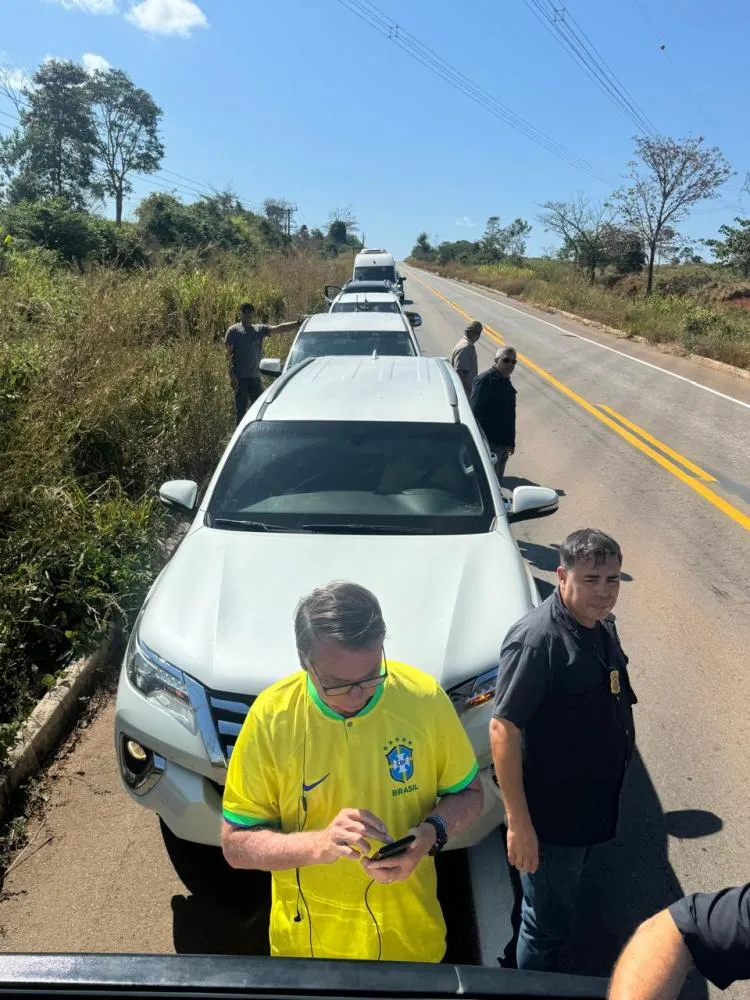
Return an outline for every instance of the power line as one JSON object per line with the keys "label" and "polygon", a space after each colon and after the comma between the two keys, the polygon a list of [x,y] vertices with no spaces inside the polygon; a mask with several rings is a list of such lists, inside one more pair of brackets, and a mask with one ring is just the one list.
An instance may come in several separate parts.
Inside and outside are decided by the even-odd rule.
{"label": "power line", "polygon": [[671,57],[668,50],[665,42],[658,32],[646,9],[639,0],[634,0],[635,4],[638,8],[644,21],[647,25],[658,45],[660,51],[664,56],[684,88],[689,97],[704,120],[715,125],[711,116],[707,113],[705,108],[692,90],[687,81]]}
{"label": "power line", "polygon": [[404,28],[381,13],[370,0],[336,0],[343,6],[400,48],[410,56],[450,85],[483,107],[493,115],[541,146],[558,158],[602,183],[609,183],[609,179],[593,165],[555,140],[521,117],[446,61]]}
{"label": "power line", "polygon": [[523,0],[525,5],[560,43],[574,60],[612,101],[619,110],[634,123],[639,133],[655,135],[658,130],[617,77],[604,58],[567,8],[555,6],[552,0]]}

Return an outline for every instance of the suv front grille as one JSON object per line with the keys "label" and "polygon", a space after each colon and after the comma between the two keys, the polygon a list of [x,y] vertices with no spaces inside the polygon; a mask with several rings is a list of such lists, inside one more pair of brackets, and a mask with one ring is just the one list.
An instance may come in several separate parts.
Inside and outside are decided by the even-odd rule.
{"label": "suv front grille", "polygon": [[208,689],[207,693],[212,716],[216,727],[223,752],[228,763],[235,745],[236,740],[246,716],[255,698],[249,695],[212,691]]}

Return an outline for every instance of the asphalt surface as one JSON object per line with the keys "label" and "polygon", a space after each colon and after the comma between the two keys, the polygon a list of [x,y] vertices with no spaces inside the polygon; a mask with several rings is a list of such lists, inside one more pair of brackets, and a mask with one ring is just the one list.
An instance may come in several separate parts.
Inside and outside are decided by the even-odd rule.
{"label": "asphalt surface", "polygon": [[[639,921],[684,893],[747,881],[750,816],[746,755],[750,734],[750,686],[746,660],[750,641],[750,588],[747,571],[750,513],[750,381],[513,303],[494,294],[406,268],[408,296],[425,321],[417,334],[426,353],[448,356],[470,315],[493,327],[479,342],[480,370],[490,363],[500,337],[517,348],[524,360],[515,371],[519,413],[518,447],[508,464],[505,483],[508,489],[527,482],[555,487],[562,497],[557,515],[519,525],[515,532],[545,596],[552,589],[559,542],[571,530],[588,524],[611,532],[623,547],[625,580],[616,610],[637,696],[638,751],[625,787],[618,840],[594,850],[585,878],[579,923],[567,962],[574,971],[607,974],[624,940]],[[171,864],[155,817],[131,803],[119,786],[112,745],[113,705],[106,702],[51,770],[43,819],[31,822],[32,844],[6,879],[0,899],[0,947],[6,951],[102,951],[260,954],[266,950],[267,877],[230,877],[213,851],[189,858],[170,844],[180,877]],[[497,837],[468,859],[462,851],[444,861],[441,882],[453,960],[488,961],[501,952],[510,916],[508,878]],[[474,877],[482,934],[481,949],[470,928],[469,869]],[[695,980],[684,994],[697,1000],[710,992]],[[744,985],[720,995],[734,998],[750,995]]]}

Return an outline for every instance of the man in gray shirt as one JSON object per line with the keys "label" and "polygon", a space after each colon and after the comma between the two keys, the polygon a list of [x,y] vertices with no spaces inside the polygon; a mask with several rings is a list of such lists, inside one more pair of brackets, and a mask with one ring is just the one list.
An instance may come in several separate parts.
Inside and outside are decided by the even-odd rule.
{"label": "man in gray shirt", "polygon": [[466,327],[464,335],[456,344],[451,355],[451,365],[458,374],[468,398],[471,392],[472,384],[478,373],[478,362],[475,344],[480,338],[483,328],[479,321],[473,321]]}
{"label": "man in gray shirt", "polygon": [[225,334],[224,342],[228,357],[230,378],[235,399],[236,417],[237,425],[242,420],[248,407],[254,403],[263,390],[259,368],[264,338],[273,333],[291,332],[299,327],[301,321],[291,321],[271,327],[264,324],[253,325],[252,318],[255,309],[251,303],[245,301],[240,308],[240,322],[230,327]]}

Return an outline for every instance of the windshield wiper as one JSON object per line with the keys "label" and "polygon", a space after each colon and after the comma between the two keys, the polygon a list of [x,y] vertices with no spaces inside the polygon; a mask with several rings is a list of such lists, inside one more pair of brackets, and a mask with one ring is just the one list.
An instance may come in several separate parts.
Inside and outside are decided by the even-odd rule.
{"label": "windshield wiper", "polygon": [[303,528],[287,527],[282,525],[278,525],[260,521],[226,518],[219,517],[211,519],[211,526],[219,528],[226,528],[232,530],[278,532],[296,532],[306,530]]}
{"label": "windshield wiper", "polygon": [[415,527],[378,525],[355,523],[307,523],[301,526],[304,531],[324,533],[381,534],[431,535],[437,533],[435,529]]}

